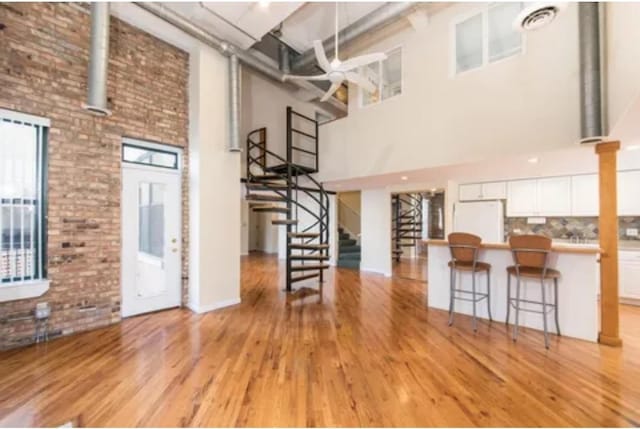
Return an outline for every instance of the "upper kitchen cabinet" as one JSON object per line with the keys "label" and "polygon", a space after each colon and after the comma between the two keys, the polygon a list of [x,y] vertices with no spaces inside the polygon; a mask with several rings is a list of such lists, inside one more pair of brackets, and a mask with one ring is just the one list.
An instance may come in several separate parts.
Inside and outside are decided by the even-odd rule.
{"label": "upper kitchen cabinet", "polygon": [[507,197],[506,186],[506,182],[489,182],[485,183],[463,184],[459,186],[459,201],[472,201],[493,200],[504,199]]}
{"label": "upper kitchen cabinet", "polygon": [[618,216],[635,216],[640,215],[640,171],[623,171],[618,173]]}
{"label": "upper kitchen cabinet", "polygon": [[599,216],[599,192],[598,175],[594,174],[590,174],[588,175],[579,175],[571,177],[571,212],[572,216]]}
{"label": "upper kitchen cabinet", "polygon": [[571,182],[569,177],[555,177],[551,178],[535,179],[513,181],[508,183],[507,207],[507,217],[513,217],[542,216],[567,216],[571,214]]}

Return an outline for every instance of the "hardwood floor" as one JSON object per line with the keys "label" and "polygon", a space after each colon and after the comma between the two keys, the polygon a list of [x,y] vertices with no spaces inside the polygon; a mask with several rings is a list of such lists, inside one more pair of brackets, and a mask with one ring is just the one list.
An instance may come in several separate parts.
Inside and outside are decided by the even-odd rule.
{"label": "hardwood floor", "polygon": [[523,329],[518,343],[512,343],[502,323],[482,323],[474,335],[469,318],[460,315],[449,329],[445,311],[426,309],[424,282],[333,269],[328,272],[322,301],[317,294],[287,301],[276,275],[284,269],[271,257],[252,256],[243,261],[242,305],[198,316],[186,310],[172,310],[125,320],[122,324],[32,347],[0,353],[0,426],[59,425],[69,421],[86,426],[635,426],[640,424],[640,308],[624,307],[622,314],[624,348],[618,349],[566,338],[553,338],[550,351],[545,350],[540,332]]}
{"label": "hardwood floor", "polygon": [[401,258],[399,262],[393,261],[392,264],[393,276],[396,277],[412,280],[416,280],[424,282],[428,282],[427,271],[427,261],[426,257],[421,257],[417,258]]}

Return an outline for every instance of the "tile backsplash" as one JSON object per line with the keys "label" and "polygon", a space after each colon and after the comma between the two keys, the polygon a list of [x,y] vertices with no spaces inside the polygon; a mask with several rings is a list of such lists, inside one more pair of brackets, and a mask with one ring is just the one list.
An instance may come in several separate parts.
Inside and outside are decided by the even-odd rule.
{"label": "tile backsplash", "polygon": [[[547,217],[545,223],[537,224],[528,224],[527,218],[505,218],[505,238],[513,234],[538,234],[547,236],[556,239],[567,239],[578,238],[582,239],[593,240],[598,238],[598,217]],[[619,236],[620,240],[640,240],[640,236],[627,236],[627,229],[635,229],[640,230],[640,217],[619,217]]]}

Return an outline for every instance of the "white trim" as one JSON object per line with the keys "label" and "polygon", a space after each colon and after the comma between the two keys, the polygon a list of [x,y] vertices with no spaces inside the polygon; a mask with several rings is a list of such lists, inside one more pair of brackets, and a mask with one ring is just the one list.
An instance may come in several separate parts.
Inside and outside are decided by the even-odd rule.
{"label": "white trim", "polygon": [[191,302],[187,303],[187,307],[192,311],[198,314],[200,314],[212,311],[231,306],[236,305],[241,303],[241,299],[239,298],[230,299],[217,302],[212,304],[206,305],[201,306],[195,303]]}
{"label": "white trim", "polygon": [[0,117],[29,124],[46,127],[50,127],[50,119],[15,111],[0,108]]}
{"label": "white trim", "polygon": [[389,272],[363,267],[361,265],[360,269],[361,273],[363,271],[369,273],[375,274],[382,275],[385,277],[391,277],[391,273]]}
{"label": "white trim", "polygon": [[41,296],[48,291],[50,284],[49,280],[43,279],[45,280],[37,280],[15,283],[11,283],[0,285],[0,302],[4,302],[32,298]]}

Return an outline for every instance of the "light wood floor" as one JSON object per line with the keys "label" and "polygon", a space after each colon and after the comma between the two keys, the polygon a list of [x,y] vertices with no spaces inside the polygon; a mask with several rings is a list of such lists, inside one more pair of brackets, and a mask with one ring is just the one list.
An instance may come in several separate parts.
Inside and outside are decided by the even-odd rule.
{"label": "light wood floor", "polygon": [[394,277],[397,277],[412,280],[416,280],[424,282],[428,281],[427,272],[427,261],[426,257],[421,257],[417,258],[400,258],[400,262],[393,261],[392,272]]}
{"label": "light wood floor", "polygon": [[350,270],[331,270],[325,285],[323,302],[315,295],[287,302],[278,280],[277,260],[258,256],[243,260],[242,305],[198,316],[186,310],[174,310],[128,319],[119,325],[19,350],[0,353],[0,426],[60,425],[68,421],[87,426],[432,426],[636,426],[640,424],[640,309],[626,306],[623,311],[624,349],[616,349],[566,338],[554,339],[548,352],[539,333],[526,329],[517,344],[511,341],[502,323],[481,323],[478,334],[473,334],[468,317],[458,316],[455,327],[447,328],[445,312],[425,308],[425,283],[363,274]]}

